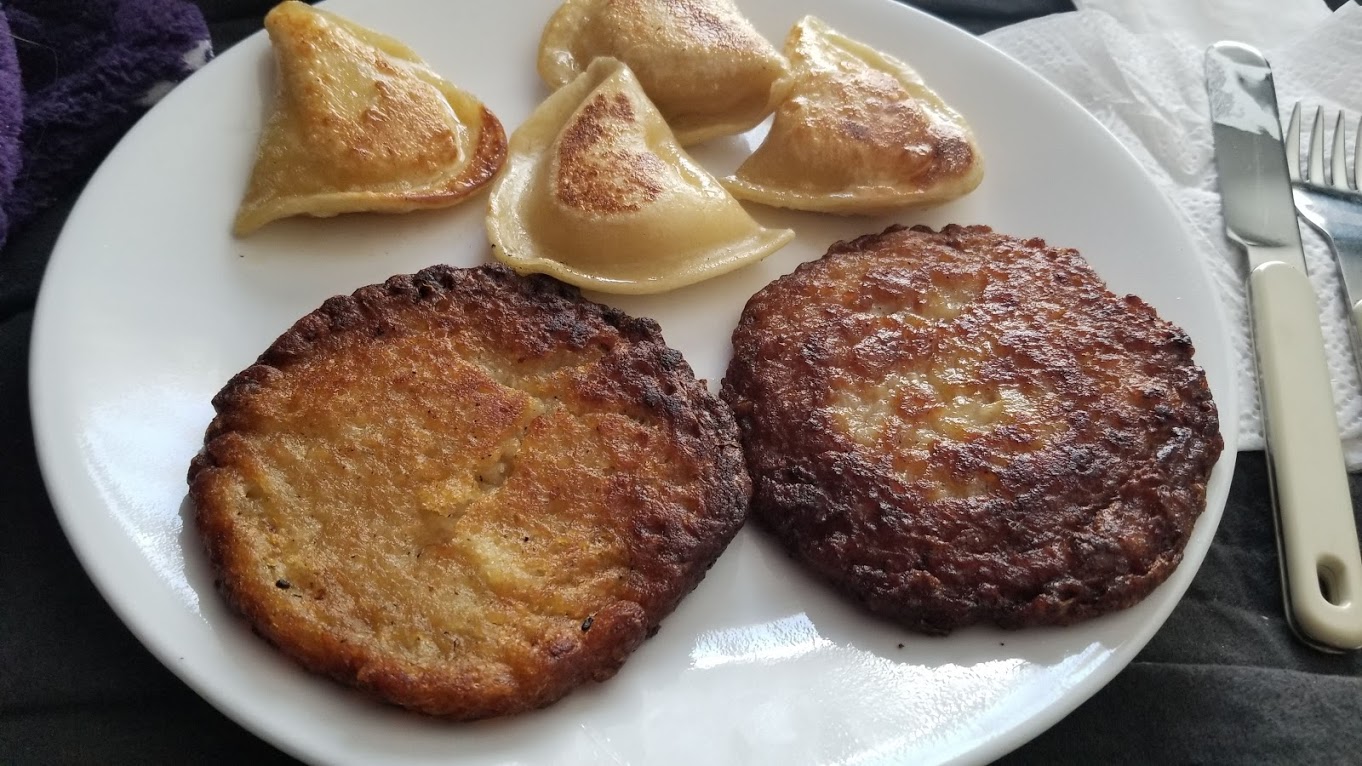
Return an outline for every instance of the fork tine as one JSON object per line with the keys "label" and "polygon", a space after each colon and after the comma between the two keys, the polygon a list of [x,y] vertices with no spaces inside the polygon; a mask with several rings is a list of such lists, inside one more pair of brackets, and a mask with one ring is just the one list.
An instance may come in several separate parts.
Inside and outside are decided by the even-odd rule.
{"label": "fork tine", "polygon": [[1348,189],[1346,158],[1346,126],[1344,120],[1344,113],[1340,111],[1335,124],[1332,145],[1330,183],[1336,188],[1344,190]]}
{"label": "fork tine", "polygon": [[1353,175],[1351,181],[1352,189],[1362,189],[1362,117],[1360,117],[1355,136],[1355,140],[1353,166]]}
{"label": "fork tine", "polygon": [[1311,132],[1308,160],[1308,169],[1304,180],[1321,185],[1327,183],[1324,176],[1323,161],[1323,120],[1322,107],[1317,107]]}
{"label": "fork tine", "polygon": [[1299,102],[1293,107],[1284,144],[1289,174],[1292,181],[1300,181],[1300,138],[1301,106]]}

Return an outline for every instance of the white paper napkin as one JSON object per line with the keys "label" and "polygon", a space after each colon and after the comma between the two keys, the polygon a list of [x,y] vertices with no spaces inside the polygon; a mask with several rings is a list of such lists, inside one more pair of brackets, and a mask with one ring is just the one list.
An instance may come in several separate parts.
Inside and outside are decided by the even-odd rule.
{"label": "white paper napkin", "polygon": [[[1240,450],[1262,449],[1263,440],[1246,311],[1244,255],[1225,237],[1213,161],[1213,148],[1204,83],[1203,53],[1212,41],[1235,38],[1261,47],[1273,68],[1283,121],[1296,101],[1306,102],[1306,128],[1316,105],[1323,105],[1330,116],[1345,106],[1350,115],[1348,147],[1362,107],[1362,7],[1350,2],[1334,14],[1319,0],[1078,0],[1079,11],[1036,19],[989,33],[985,39],[1062,88],[1107,126],[1139,159],[1182,215],[1220,291],[1221,306],[1235,328],[1233,340],[1239,355]],[[1328,248],[1308,225],[1301,225],[1307,264],[1321,307],[1321,319],[1348,468],[1362,468],[1362,393],[1351,351],[1339,278]]]}

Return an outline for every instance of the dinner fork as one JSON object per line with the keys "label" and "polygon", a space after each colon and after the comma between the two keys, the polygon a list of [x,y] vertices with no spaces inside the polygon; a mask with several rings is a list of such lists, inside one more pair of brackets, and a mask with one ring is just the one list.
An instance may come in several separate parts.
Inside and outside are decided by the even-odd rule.
{"label": "dinner fork", "polygon": [[1362,121],[1356,132],[1352,173],[1349,178],[1347,162],[1345,114],[1340,110],[1335,123],[1327,177],[1325,170],[1323,108],[1316,108],[1310,139],[1307,164],[1303,169],[1300,161],[1301,106],[1298,102],[1293,109],[1284,143],[1295,204],[1298,212],[1328,243],[1338,265],[1349,310],[1354,361],[1362,375],[1362,193],[1358,192],[1359,168],[1362,164]]}

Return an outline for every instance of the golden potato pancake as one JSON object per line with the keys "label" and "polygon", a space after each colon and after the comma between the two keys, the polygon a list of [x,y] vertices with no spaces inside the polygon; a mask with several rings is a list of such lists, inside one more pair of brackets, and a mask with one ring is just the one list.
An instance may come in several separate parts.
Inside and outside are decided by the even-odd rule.
{"label": "golden potato pancake", "polygon": [[1115,296],[1076,251],[994,233],[986,227],[948,226],[941,230],[896,227],[842,244],[767,286],[750,300],[733,335],[734,355],[721,392],[737,417],[754,486],[753,513],[807,567],[871,610],[925,633],[940,633],[982,621],[1008,627],[1067,624],[1136,604],[1172,573],[1205,503],[1206,482],[1223,446],[1214,402],[1188,336],[1136,296]]}
{"label": "golden potato pancake", "polygon": [[282,335],[253,365],[234,377],[213,400],[217,414],[188,473],[197,524],[222,594],[258,633],[307,668],[413,710],[462,720],[508,714],[548,705],[584,682],[607,680],[698,582],[744,522],[750,490],[731,413],[665,344],[656,324],[583,299],[575,290],[546,277],[521,278],[499,265],[460,270],[440,265],[329,300]]}

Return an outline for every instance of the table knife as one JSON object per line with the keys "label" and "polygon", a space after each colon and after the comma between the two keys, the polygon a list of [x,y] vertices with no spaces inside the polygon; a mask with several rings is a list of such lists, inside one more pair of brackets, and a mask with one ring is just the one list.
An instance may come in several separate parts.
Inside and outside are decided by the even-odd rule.
{"label": "table knife", "polygon": [[1300,639],[1319,649],[1336,651],[1362,648],[1362,562],[1337,423],[1316,298],[1307,275],[1289,179],[1271,69],[1261,53],[1241,43],[1220,42],[1207,49],[1205,65],[1217,169],[1228,237],[1246,250],[1249,273],[1247,285],[1287,619]]}

